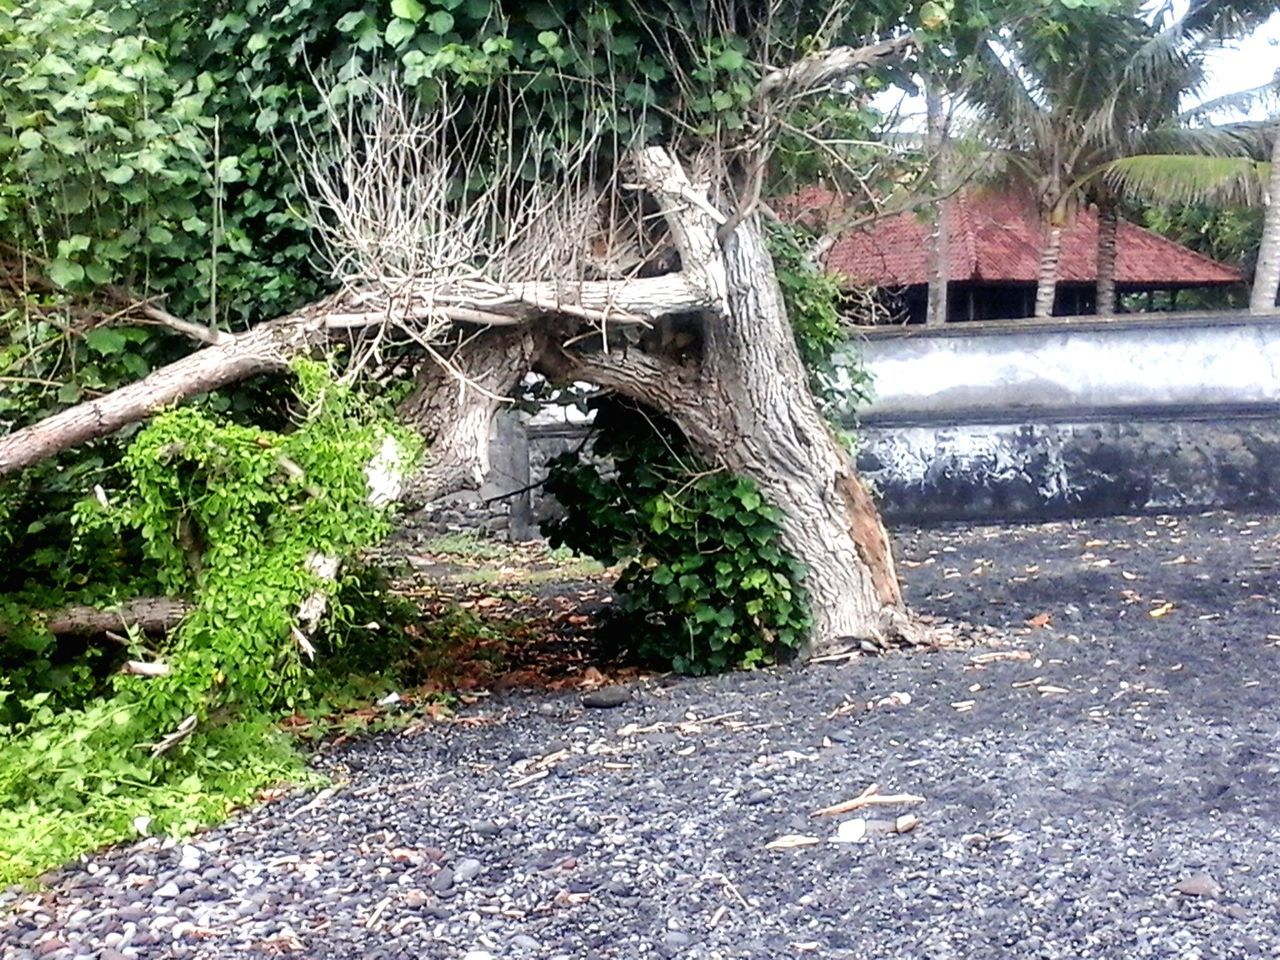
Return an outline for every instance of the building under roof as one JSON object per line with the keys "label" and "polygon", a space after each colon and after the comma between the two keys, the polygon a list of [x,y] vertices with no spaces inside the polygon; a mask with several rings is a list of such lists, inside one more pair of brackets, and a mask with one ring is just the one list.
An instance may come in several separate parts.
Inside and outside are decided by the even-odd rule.
{"label": "building under roof", "polygon": [[[1032,316],[1044,230],[1033,202],[1016,195],[969,188],[946,201],[950,227],[948,321],[1006,319]],[[878,287],[887,292],[897,312],[910,322],[923,322],[926,306],[931,223],[924,212],[910,211],[884,217],[838,235],[823,260],[828,269],[845,277],[851,285]],[[1117,249],[1117,293],[1122,294],[1169,292],[1174,302],[1178,291],[1194,288],[1221,288],[1242,282],[1236,270],[1127,221],[1120,220]],[[1097,216],[1091,209],[1079,211],[1063,232],[1055,315],[1082,315],[1095,312]],[[842,195],[825,187],[807,187],[776,204],[784,215],[822,230],[839,221],[849,201]]]}

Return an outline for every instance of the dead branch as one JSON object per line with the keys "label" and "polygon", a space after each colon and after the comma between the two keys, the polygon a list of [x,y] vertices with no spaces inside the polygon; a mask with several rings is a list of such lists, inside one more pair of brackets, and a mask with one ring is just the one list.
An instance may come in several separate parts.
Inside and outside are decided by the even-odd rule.
{"label": "dead branch", "polygon": [[[81,604],[70,605],[54,610],[32,613],[33,618],[56,636],[110,636],[116,631],[127,631],[132,628],[152,634],[164,633],[177,625],[190,609],[190,604],[183,600],[167,598],[140,598],[123,602],[112,608],[103,609]],[[0,636],[6,632],[4,626],[0,623]]]}
{"label": "dead branch", "polygon": [[800,95],[817,90],[900,59],[915,45],[914,36],[908,35],[861,47],[840,46],[810,55],[790,65],[768,71],[757,85],[755,94],[758,101],[776,100],[782,97]]}

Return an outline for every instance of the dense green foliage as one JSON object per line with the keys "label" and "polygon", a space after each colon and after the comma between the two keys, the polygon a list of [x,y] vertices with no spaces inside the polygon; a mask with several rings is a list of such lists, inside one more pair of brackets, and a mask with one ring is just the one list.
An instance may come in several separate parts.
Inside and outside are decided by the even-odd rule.
{"label": "dense green foliage", "polygon": [[608,476],[569,453],[552,463],[545,488],[565,506],[565,516],[547,526],[550,541],[609,563],[625,562],[616,587],[619,597],[604,631],[624,653],[686,673],[697,674],[784,661],[803,642],[809,623],[800,567],[778,544],[780,515],[748,480],[706,468],[691,452],[679,429],[655,414],[619,400],[607,399],[594,403],[597,434],[593,454],[610,462]]}
{"label": "dense green foliage", "polygon": [[[0,685],[0,882],[55,864],[77,850],[132,835],[137,817],[149,817],[156,829],[182,831],[217,818],[263,785],[298,769],[292,753],[271,729],[272,717],[303,704],[313,695],[308,639],[293,630],[300,604],[317,591],[333,596],[338,584],[317,578],[308,560],[315,556],[347,556],[373,542],[388,529],[385,509],[370,504],[364,469],[390,436],[407,452],[413,442],[366,409],[348,389],[337,386],[322,365],[304,363],[298,367],[299,421],[285,434],[213,420],[195,408],[163,414],[137,436],[122,464],[128,485],[80,503],[73,521],[98,562],[111,567],[108,543],[137,540],[141,565],[128,588],[145,581],[193,602],[194,609],[161,645],[140,635],[128,636],[124,657],[168,666],[161,676],[89,672],[56,689],[38,672],[12,673]],[[36,653],[50,639],[35,622],[9,623],[6,641]],[[195,724],[190,737],[159,757],[147,749],[185,724]],[[315,657],[329,656],[343,635],[340,625],[314,639]]]}

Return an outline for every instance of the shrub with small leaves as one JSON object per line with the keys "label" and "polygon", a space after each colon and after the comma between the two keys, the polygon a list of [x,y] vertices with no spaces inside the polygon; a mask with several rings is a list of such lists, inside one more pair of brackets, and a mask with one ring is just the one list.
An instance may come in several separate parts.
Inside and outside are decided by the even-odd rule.
{"label": "shrub with small leaves", "polygon": [[625,653],[686,673],[699,674],[784,661],[802,645],[811,624],[798,562],[778,545],[780,513],[765,501],[751,480],[708,469],[694,457],[681,433],[669,421],[616,398],[594,403],[598,435],[593,454],[612,462],[609,476],[571,453],[553,461],[546,487],[566,508],[564,517],[548,525],[549,540],[611,564],[624,563],[616,588],[621,596],[607,627]]}

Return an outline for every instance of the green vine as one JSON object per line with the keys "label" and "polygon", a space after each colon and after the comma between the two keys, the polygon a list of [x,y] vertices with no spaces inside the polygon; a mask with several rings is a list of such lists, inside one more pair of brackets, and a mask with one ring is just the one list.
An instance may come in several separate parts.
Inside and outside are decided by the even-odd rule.
{"label": "green vine", "polygon": [[[194,602],[193,609],[163,645],[151,650],[143,637],[130,637],[128,656],[165,666],[163,675],[147,677],[118,672],[105,679],[110,689],[76,706],[61,705],[49,691],[22,691],[5,677],[0,688],[0,776],[0,885],[67,858],[72,852],[131,835],[136,817],[148,817],[156,830],[184,831],[216,819],[265,783],[299,770],[298,758],[272,728],[271,719],[313,696],[309,646],[323,660],[335,641],[298,635],[295,626],[300,604],[318,591],[332,598],[340,583],[317,577],[312,560],[318,556],[348,557],[375,542],[389,529],[386,509],[370,503],[366,466],[392,443],[408,470],[417,447],[412,439],[373,412],[352,391],[333,382],[325,365],[305,361],[295,367],[300,408],[295,428],[280,433],[215,421],[195,407],[169,411],[141,432],[124,457],[125,489],[80,503],[75,520],[79,531],[138,535],[145,566],[137,579]],[[195,734],[156,756],[149,748],[190,722],[195,717]]]}
{"label": "green vine", "polygon": [[604,627],[625,654],[693,675],[773,663],[787,659],[802,645],[811,624],[799,564],[778,545],[780,515],[747,479],[705,469],[674,425],[649,411],[611,397],[594,403],[597,437],[592,454],[609,461],[613,470],[607,478],[596,466],[568,453],[552,462],[545,488],[565,506],[565,516],[549,525],[549,540],[610,564],[623,562],[612,621]]}

